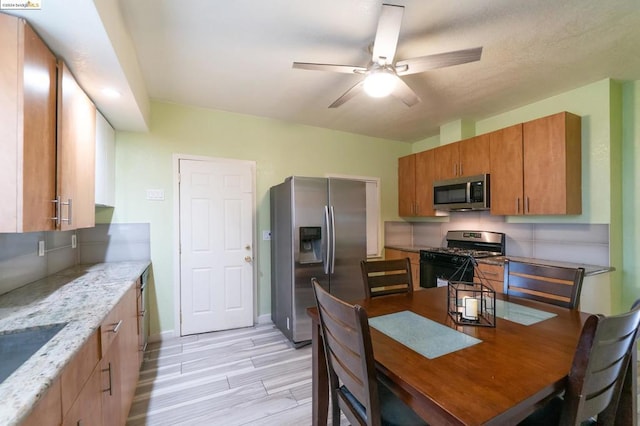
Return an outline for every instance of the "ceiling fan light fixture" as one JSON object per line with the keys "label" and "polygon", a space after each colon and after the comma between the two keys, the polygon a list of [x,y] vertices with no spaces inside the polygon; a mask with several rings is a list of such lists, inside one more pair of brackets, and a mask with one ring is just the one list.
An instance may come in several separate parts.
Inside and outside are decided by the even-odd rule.
{"label": "ceiling fan light fixture", "polygon": [[363,82],[363,89],[368,96],[376,98],[386,97],[392,93],[396,85],[397,78],[392,71],[382,68],[383,69],[370,70]]}

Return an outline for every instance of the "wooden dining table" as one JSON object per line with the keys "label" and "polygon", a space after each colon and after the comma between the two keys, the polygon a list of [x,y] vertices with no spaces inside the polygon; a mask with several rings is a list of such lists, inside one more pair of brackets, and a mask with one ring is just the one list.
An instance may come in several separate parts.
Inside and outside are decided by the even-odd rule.
{"label": "wooden dining table", "polygon": [[[374,327],[370,327],[375,361],[379,379],[383,381],[418,414],[431,425],[515,425],[563,390],[566,376],[569,372],[582,327],[589,314],[535,301],[498,294],[498,299],[556,315],[528,326],[498,317],[494,328],[456,324],[448,313],[448,297],[447,286],[416,291],[411,294],[393,295],[355,301],[365,308],[370,319],[388,314],[408,311],[480,340],[481,342],[437,357],[427,358]],[[314,306],[307,310],[312,319],[313,425],[326,425],[329,401],[327,369],[317,310]],[[635,425],[635,395],[624,395],[619,411],[622,424]],[[635,387],[636,367],[634,362],[628,373],[627,394]]]}

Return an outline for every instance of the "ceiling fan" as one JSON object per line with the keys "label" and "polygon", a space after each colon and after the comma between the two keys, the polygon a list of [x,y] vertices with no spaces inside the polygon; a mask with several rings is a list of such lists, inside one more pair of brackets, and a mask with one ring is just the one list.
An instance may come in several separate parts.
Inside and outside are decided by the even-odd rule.
{"label": "ceiling fan", "polygon": [[382,97],[390,95],[398,98],[410,107],[421,101],[418,96],[400,77],[406,75],[414,74],[433,69],[446,67],[480,60],[482,52],[482,47],[468,49],[435,54],[394,62],[401,24],[405,6],[383,4],[375,38],[372,49],[372,61],[365,67],[360,66],[293,62],[293,68],[326,71],[353,74],[360,74],[365,77],[357,83],[331,104],[328,108],[334,108],[338,107],[362,91],[373,97]]}

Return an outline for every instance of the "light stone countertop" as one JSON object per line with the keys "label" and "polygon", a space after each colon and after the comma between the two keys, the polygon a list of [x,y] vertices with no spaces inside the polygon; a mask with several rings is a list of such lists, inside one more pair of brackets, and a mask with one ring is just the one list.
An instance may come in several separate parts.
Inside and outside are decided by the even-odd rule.
{"label": "light stone countertop", "polygon": [[[501,256],[476,259],[480,263],[499,265],[503,265],[506,258],[507,259],[538,264],[556,266],[561,266],[573,268],[583,267],[585,270],[585,276],[591,276],[613,271],[616,269],[612,267],[595,265],[575,263],[533,258],[511,256],[507,255],[508,256]],[[399,250],[411,252],[417,252],[430,249],[432,247],[416,246],[404,246],[388,245],[384,247]]]}
{"label": "light stone countertop", "polygon": [[75,266],[19,288],[0,296],[0,334],[15,330],[62,323],[67,325],[0,384],[0,425],[17,425],[23,421],[40,398],[59,376],[63,369],[87,340],[98,328],[107,315],[151,263],[147,261],[129,261]]}

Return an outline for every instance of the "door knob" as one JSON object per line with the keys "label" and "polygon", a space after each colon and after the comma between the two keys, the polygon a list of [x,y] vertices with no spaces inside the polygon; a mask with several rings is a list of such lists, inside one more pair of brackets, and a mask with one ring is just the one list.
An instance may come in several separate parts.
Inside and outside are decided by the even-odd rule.
{"label": "door knob", "polygon": [[251,246],[250,245],[246,245],[245,248],[247,250],[251,250]]}
{"label": "door knob", "polygon": [[247,256],[244,258],[245,262],[250,263],[251,263],[252,259],[252,257],[251,256]]}

